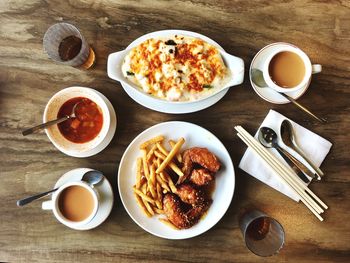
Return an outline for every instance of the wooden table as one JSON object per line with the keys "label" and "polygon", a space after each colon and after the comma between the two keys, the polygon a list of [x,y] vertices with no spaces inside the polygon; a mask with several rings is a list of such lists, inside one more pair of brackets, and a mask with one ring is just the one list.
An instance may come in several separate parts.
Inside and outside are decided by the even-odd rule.
{"label": "wooden table", "polygon": [[[350,49],[350,5],[348,1],[250,1],[150,1],[101,1],[85,0],[69,1],[9,0],[0,2],[0,158],[1,168],[0,201],[0,261],[23,262],[45,261],[52,262],[86,261],[105,262],[251,262],[255,261],[326,262],[350,262],[349,190],[350,138]],[[192,114],[176,115],[158,113],[147,109],[136,103],[126,94],[119,84],[106,76],[106,63],[108,54],[123,49],[134,39],[148,32],[174,28],[196,31],[214,39],[229,52],[243,58],[247,69],[255,53],[264,46],[273,42],[284,41],[296,44],[308,54],[312,61],[323,65],[323,72],[315,77],[308,91],[299,101],[330,121],[323,125],[315,122],[292,105],[274,105],[264,101],[255,94],[246,75],[243,85],[232,88],[220,102],[209,108]],[[152,125],[168,120],[183,120],[201,125],[218,136],[229,150],[236,169],[236,190],[231,206],[221,221],[207,233],[192,239],[180,241],[165,240],[150,235],[135,224],[123,208],[116,187],[118,164],[125,149],[135,136]],[[270,109],[274,109],[328,139],[334,144],[322,167],[326,174],[322,183],[314,183],[311,187],[329,206],[324,222],[319,222],[303,205],[293,201],[238,169],[239,161],[246,147],[233,133],[233,125],[242,124],[253,134]],[[20,131],[41,121],[45,105],[53,94],[66,87],[76,85],[93,87],[107,96],[116,110],[118,117],[118,128],[113,140],[103,152],[90,158],[80,159],[64,155],[53,146],[44,133],[23,137]],[[16,207],[16,199],[49,189],[64,172],[77,167],[90,167],[103,171],[114,186],[116,199],[113,211],[106,222],[94,230],[82,232],[69,229],[58,223],[50,212],[42,212],[39,201],[22,208]],[[61,21],[71,22],[77,25],[96,51],[97,63],[93,69],[84,71],[53,63],[43,51],[42,38],[48,26]],[[244,245],[237,220],[240,210],[253,205],[281,221],[286,233],[286,243],[279,255],[266,259],[255,256]]]}

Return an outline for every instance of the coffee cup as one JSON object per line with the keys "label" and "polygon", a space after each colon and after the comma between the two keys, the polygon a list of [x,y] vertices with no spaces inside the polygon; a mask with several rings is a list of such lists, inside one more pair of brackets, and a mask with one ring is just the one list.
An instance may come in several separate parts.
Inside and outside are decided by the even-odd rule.
{"label": "coffee cup", "polygon": [[276,45],[274,50],[269,55],[265,61],[263,67],[263,77],[267,85],[271,88],[279,92],[292,92],[304,88],[310,84],[312,74],[318,73],[322,71],[322,66],[318,64],[312,64],[308,56],[300,49],[292,44],[281,43]]}
{"label": "coffee cup", "polygon": [[52,210],[54,215],[58,221],[67,226],[71,228],[81,227],[89,223],[95,216],[97,212],[99,205],[99,196],[96,190],[91,186],[85,182],[81,181],[73,182],[67,183],[63,185],[52,195],[52,199],[48,201],[42,202],[42,210]]}

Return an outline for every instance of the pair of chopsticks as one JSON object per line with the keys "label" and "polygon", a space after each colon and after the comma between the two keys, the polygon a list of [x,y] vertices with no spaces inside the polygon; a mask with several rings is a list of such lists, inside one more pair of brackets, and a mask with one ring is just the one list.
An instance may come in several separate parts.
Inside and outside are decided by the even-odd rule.
{"label": "pair of chopsticks", "polygon": [[319,220],[324,221],[320,214],[324,212],[324,209],[328,209],[328,206],[321,200],[302,182],[296,176],[293,171],[292,171],[278,159],[273,155],[252,136],[241,126],[235,126],[235,130],[238,132],[237,134],[240,139],[258,156],[287,184],[288,184],[293,191],[298,195],[300,199]]}

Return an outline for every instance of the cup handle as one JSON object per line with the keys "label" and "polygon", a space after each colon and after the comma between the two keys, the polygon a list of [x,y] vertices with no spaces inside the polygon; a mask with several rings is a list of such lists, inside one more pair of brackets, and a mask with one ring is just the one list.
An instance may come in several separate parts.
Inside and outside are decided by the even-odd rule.
{"label": "cup handle", "polygon": [[318,64],[313,64],[312,67],[312,74],[316,74],[321,72],[322,70],[322,65]]}
{"label": "cup handle", "polygon": [[52,210],[53,208],[53,201],[51,200],[47,201],[46,201],[42,203],[42,209],[45,210]]}

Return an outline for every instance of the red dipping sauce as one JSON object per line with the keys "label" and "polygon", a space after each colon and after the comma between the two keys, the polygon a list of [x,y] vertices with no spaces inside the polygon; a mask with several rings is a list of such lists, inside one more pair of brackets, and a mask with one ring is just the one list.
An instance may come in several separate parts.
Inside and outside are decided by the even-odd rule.
{"label": "red dipping sauce", "polygon": [[75,112],[77,117],[70,119],[58,124],[59,130],[64,137],[68,140],[75,143],[85,143],[94,139],[98,135],[102,128],[103,122],[103,116],[102,111],[96,103],[87,98],[83,97],[75,97],[65,102],[60,108],[57,117],[59,118],[63,117],[67,115],[71,115],[73,108],[76,103],[80,102],[76,108]]}

